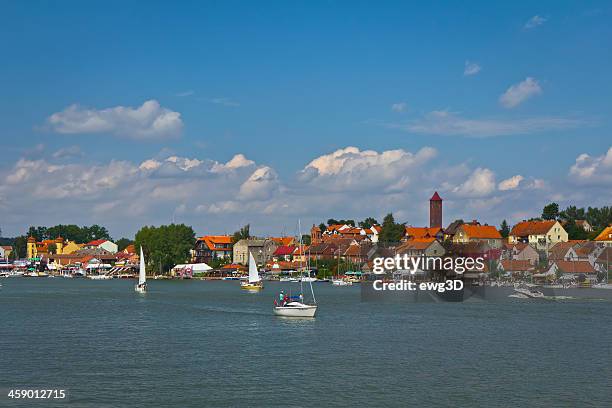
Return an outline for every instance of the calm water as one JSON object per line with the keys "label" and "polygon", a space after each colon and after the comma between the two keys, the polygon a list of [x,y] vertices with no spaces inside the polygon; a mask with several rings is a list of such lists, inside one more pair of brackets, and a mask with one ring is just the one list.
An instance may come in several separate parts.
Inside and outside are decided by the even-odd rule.
{"label": "calm water", "polygon": [[[272,316],[272,301],[279,288],[297,284],[269,283],[259,295],[239,291],[238,282],[172,281],[153,281],[146,296],[134,294],[132,280],[94,281],[78,279],[21,279],[3,279],[0,291],[0,389],[4,394],[8,388],[61,388],[69,390],[68,406],[127,406],[407,406],[612,406],[612,302],[544,302],[405,304],[373,304],[360,302],[360,287],[333,287],[328,284],[314,283],[320,306],[316,320],[288,320]],[[0,406],[14,406],[2,395]],[[51,406],[51,402],[31,403],[27,406]]]}

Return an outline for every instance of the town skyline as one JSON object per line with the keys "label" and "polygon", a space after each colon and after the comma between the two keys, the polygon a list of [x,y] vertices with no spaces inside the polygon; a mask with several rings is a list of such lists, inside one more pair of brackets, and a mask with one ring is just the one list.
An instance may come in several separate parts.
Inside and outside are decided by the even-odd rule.
{"label": "town skyline", "polygon": [[299,218],[305,229],[330,218],[379,219],[392,212],[396,221],[417,226],[428,225],[428,198],[437,190],[445,202],[443,226],[459,218],[498,226],[504,218],[510,224],[539,215],[543,206],[554,201],[560,206],[603,207],[612,203],[612,153],[609,97],[612,87],[606,76],[612,67],[607,41],[612,33],[608,23],[611,11],[608,3],[574,4],[507,5],[502,12],[495,4],[454,5],[413,7],[395,2],[375,8],[343,2],[304,6],[193,3],[179,9],[155,3],[144,12],[136,5],[109,6],[98,3],[29,7],[16,3],[6,5],[3,22],[5,64],[0,69],[3,82],[0,115],[3,159],[0,163],[0,225],[4,236],[21,236],[30,225],[105,225],[113,237],[132,237],[141,226],[180,223],[193,226],[197,234],[229,234],[248,223],[256,235],[295,235]]}

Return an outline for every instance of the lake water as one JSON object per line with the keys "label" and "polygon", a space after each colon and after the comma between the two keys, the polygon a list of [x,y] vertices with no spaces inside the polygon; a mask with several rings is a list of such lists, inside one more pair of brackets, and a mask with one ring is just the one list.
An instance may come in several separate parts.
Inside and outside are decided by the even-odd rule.
{"label": "lake water", "polygon": [[[612,303],[592,301],[516,301],[504,303],[413,303],[381,304],[360,302],[360,287],[335,287],[322,283],[314,283],[319,309],[315,320],[291,320],[272,316],[272,301],[280,288],[299,288],[299,284],[267,282],[264,291],[254,294],[241,291],[236,281],[151,281],[147,295],[134,294],[132,280],[93,281],[80,279],[3,279],[0,291],[0,389],[57,388],[69,390],[67,402],[29,401],[22,406],[70,406],[81,407],[142,406],[152,407],[297,406],[476,406],[489,407],[612,406]],[[0,406],[18,406],[1,395]]]}

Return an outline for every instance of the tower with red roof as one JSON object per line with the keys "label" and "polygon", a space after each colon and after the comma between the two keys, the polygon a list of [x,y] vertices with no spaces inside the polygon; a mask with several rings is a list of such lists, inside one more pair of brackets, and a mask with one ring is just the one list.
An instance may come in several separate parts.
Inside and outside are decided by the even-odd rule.
{"label": "tower with red roof", "polygon": [[430,199],[430,228],[442,228],[442,204],[443,200],[436,191]]}

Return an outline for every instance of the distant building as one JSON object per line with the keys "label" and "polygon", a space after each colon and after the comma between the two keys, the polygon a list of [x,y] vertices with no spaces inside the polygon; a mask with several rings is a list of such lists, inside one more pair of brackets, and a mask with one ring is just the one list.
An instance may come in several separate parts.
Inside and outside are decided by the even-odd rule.
{"label": "distant building", "polygon": [[446,251],[439,241],[435,239],[431,241],[416,241],[412,240],[404,242],[395,248],[398,255],[403,255],[405,254],[411,257],[425,256],[432,257],[439,257],[444,255]]}
{"label": "distant building", "polygon": [[568,242],[568,234],[559,222],[555,220],[549,220],[547,221],[523,221],[515,225],[512,229],[509,236],[509,243],[514,244],[521,242],[530,244],[538,250],[546,251],[558,242]]}
{"label": "distant building", "polygon": [[311,232],[311,244],[316,244],[322,242],[322,232],[320,228],[314,224],[313,225],[310,232]]}
{"label": "distant building", "polygon": [[416,240],[427,241],[440,240],[440,241],[444,239],[444,233],[440,227],[416,227],[407,226],[405,229],[405,240]]}
{"label": "distant building", "polygon": [[118,245],[109,240],[105,239],[97,239],[99,240],[94,240],[87,243],[84,246],[85,249],[91,249],[98,248],[103,249],[113,254],[118,252]]}
{"label": "distant building", "polygon": [[272,258],[272,255],[278,246],[272,239],[246,238],[248,239],[242,239],[233,245],[233,263],[237,264],[248,265],[249,257],[249,252],[251,252],[257,264],[260,265],[264,264]]}
{"label": "distant building", "polygon": [[224,258],[231,259],[233,251],[232,237],[225,235],[206,235],[208,236],[203,236],[197,239],[194,249],[192,263],[209,263],[215,260]]}
{"label": "distant building", "polygon": [[430,228],[442,228],[442,199],[436,191],[430,199]]}
{"label": "distant building", "polygon": [[502,246],[502,237],[498,230],[493,226],[485,225],[481,225],[477,223],[471,223],[469,224],[462,224],[457,228],[453,237],[453,242],[456,243],[479,242],[484,242],[494,249],[500,249]]}
{"label": "distant building", "polygon": [[589,281],[593,283],[597,281],[597,272],[593,266],[587,261],[565,261],[561,260],[553,262],[549,267],[548,273],[552,275],[553,273],[558,275],[560,274],[563,279],[570,280],[568,279],[580,280],[581,275]]}
{"label": "distant building", "polygon": [[503,258],[509,260],[527,260],[532,265],[538,265],[540,261],[540,256],[537,250],[536,250],[530,245],[525,243],[509,244],[505,244],[505,249]]}
{"label": "distant building", "polygon": [[587,232],[591,232],[593,231],[593,227],[589,224],[587,220],[575,220],[575,225]]}
{"label": "distant building", "polygon": [[612,247],[612,225],[611,225],[607,227],[595,238],[595,241],[604,244],[605,246]]}

